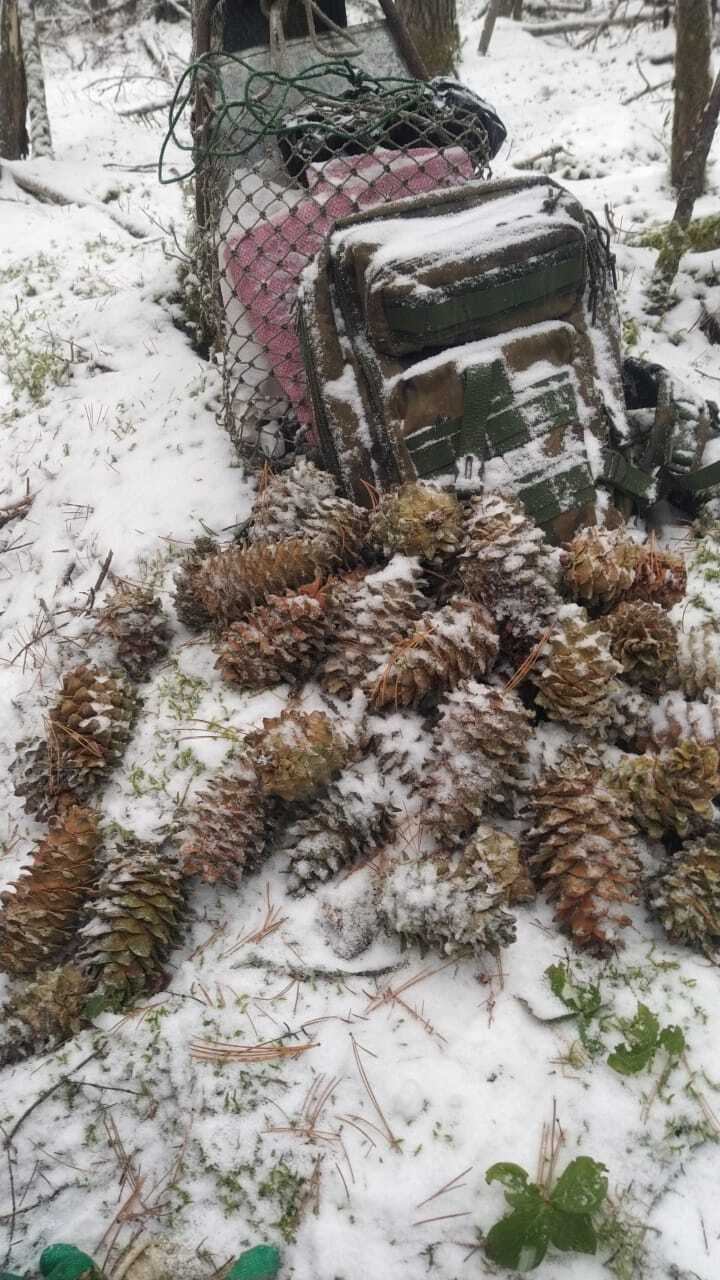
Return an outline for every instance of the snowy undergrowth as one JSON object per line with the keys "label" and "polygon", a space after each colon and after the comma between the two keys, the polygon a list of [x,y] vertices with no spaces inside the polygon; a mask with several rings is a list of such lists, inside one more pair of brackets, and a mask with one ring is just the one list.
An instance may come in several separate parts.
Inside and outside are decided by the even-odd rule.
{"label": "snowy undergrowth", "polygon": [[[583,1153],[607,1164],[612,1201],[598,1257],[552,1257],[541,1273],[556,1280],[594,1280],[610,1270],[622,1280],[715,1276],[719,1257],[720,1212],[714,1190],[718,1135],[717,977],[705,962],[667,945],[638,908],[625,952],[605,965],[567,954],[544,904],[518,910],[518,941],[481,975],[470,961],[448,966],[380,939],[356,961],[337,961],[317,924],[317,901],[288,899],[279,857],[237,892],[194,889],[187,937],[172,959],[166,989],[124,1020],[105,1015],[61,1052],[4,1072],[0,1122],[7,1133],[31,1102],[63,1079],[17,1132],[12,1268],[23,1271],[49,1240],[70,1239],[99,1258],[135,1230],[118,1139],[142,1179],[140,1218],[146,1229],[174,1234],[198,1251],[200,1276],[262,1237],[282,1244],[288,1279],[357,1280],[376,1274],[449,1279],[495,1273],[477,1246],[477,1233],[499,1217],[502,1194],[484,1183],[485,1168],[500,1159],[534,1168],[541,1131],[555,1100],[566,1140],[560,1165]],[[97,202],[92,208],[38,204],[3,179],[0,282],[0,508],[31,493],[29,514],[0,528],[0,646],[3,713],[0,751],[7,767],[19,736],[37,726],[86,624],[79,616],[109,550],[116,575],[153,583],[168,607],[177,551],[206,527],[218,533],[246,517],[252,494],[215,419],[220,379],[174,324],[175,244],[163,229],[184,217],[178,188],[160,188],[147,167],[157,156],[161,130],[120,119],[96,81],[129,65],[147,71],[134,36],[113,37],[102,67],[82,64],[81,48],[51,54],[49,92],[58,161],[29,168]],[[696,326],[699,299],[718,305],[717,254],[690,255],[677,281],[677,304],[661,321],[645,312],[645,292],[655,254],[629,244],[629,233],[668,220],[674,203],[666,181],[669,91],[620,105],[641,88],[635,56],[669,51],[671,34],[647,29],[583,50],[533,38],[501,20],[487,60],[474,55],[480,25],[467,5],[464,75],[501,112],[510,133],[495,173],[562,141],[553,172],[613,228],[628,346],[670,367],[706,396],[718,391],[712,350]],[[176,624],[172,652],[143,690],[144,706],[126,760],[102,798],[106,819],[148,838],[181,819],[192,790],[225,757],[239,730],[282,708],[285,689],[247,699],[220,684],[211,650]],[[577,980],[601,983],[607,1008],[631,1016],[638,1000],[685,1030],[688,1052],[664,1088],[657,1089],[659,1070],[624,1079],[609,1069],[606,1053],[589,1054],[573,1021],[542,1021],[563,1012],[543,973],[558,960],[569,963]],[[0,877],[12,880],[40,829],[27,820],[3,775]],[[203,1062],[201,1042],[221,1040],[241,1047],[280,1037],[299,1054],[263,1064]],[[710,543],[692,566],[688,621],[717,612],[719,579]],[[0,1230],[10,1233],[12,1195],[3,1169]],[[698,213],[717,207],[717,159]],[[136,239],[109,217],[102,205],[145,230]],[[161,39],[185,55],[177,27],[167,27]]]}

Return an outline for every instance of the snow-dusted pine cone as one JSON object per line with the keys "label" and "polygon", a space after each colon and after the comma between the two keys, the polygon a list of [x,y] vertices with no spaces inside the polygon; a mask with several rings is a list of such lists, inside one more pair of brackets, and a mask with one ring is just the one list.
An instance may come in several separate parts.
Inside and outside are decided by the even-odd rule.
{"label": "snow-dusted pine cone", "polygon": [[99,814],[76,805],[66,810],[62,817],[55,819],[47,836],[37,844],[33,860],[9,889],[0,894],[0,967],[13,975],[29,975],[56,962],[74,942],[79,921],[95,878],[95,860],[100,845]]}
{"label": "snow-dusted pine cone", "polygon": [[638,546],[622,529],[614,530],[591,528],[579,531],[566,548],[567,557],[563,566],[563,588],[573,601],[603,613],[625,596],[632,586],[638,554]]}
{"label": "snow-dusted pine cone", "polygon": [[670,833],[683,837],[700,832],[713,820],[714,812],[713,800],[720,791],[719,753],[716,746],[683,740],[677,746],[659,753],[626,756],[606,772],[606,784],[630,805],[634,819],[641,828],[657,840]]}
{"label": "snow-dusted pine cone", "polygon": [[565,605],[560,612],[557,625],[548,638],[536,663],[529,671],[529,680],[535,686],[537,704],[543,707],[550,718],[585,729],[591,734],[601,735],[612,721],[612,698],[616,688],[615,678],[622,666],[611,656],[609,635],[589,619],[585,610],[576,605]]}
{"label": "snow-dusted pine cone", "polygon": [[455,494],[426,483],[417,482],[403,485],[398,489],[381,495],[370,521],[370,541],[388,556],[398,553],[405,556],[419,557],[426,563],[439,566],[455,555],[462,544],[464,538],[462,509]]}
{"label": "snow-dusted pine cone", "polygon": [[720,694],[708,694],[705,701],[687,701],[680,691],[672,691],[656,702],[645,699],[644,712],[636,717],[633,729],[624,735],[626,740],[637,752],[659,752],[667,748],[675,747],[684,739],[715,746],[720,751]]}
{"label": "snow-dusted pine cone", "polygon": [[301,457],[289,468],[276,474],[262,477],[253,509],[248,534],[249,542],[274,542],[306,533],[309,525],[315,529],[317,520],[322,517],[325,504],[336,496],[336,485],[333,477],[306,459]]}
{"label": "snow-dusted pine cone", "polygon": [[433,753],[426,772],[425,803],[422,813],[423,822],[442,840],[457,839],[467,835],[489,809],[513,814],[517,800],[527,790],[527,768],[533,716],[523,705],[516,693],[467,681],[444,698],[433,737]]}
{"label": "snow-dusted pine cone", "polygon": [[101,612],[99,625],[101,630],[110,635],[115,643],[115,654],[118,663],[132,680],[141,681],[148,679],[152,668],[168,651],[171,635],[170,628],[160,600],[149,589],[128,587],[119,589],[106,601]]}
{"label": "snow-dusted pine cone", "polygon": [[709,694],[720,692],[720,631],[713,621],[700,626],[692,626],[686,631],[682,631],[679,636],[678,668],[681,688],[688,699],[703,699]]}
{"label": "snow-dusted pine cone", "polygon": [[329,640],[331,617],[326,599],[321,589],[305,588],[300,592],[268,596],[267,603],[252,609],[244,621],[232,623],[224,633],[217,647],[218,657],[216,665],[225,679],[243,689],[262,690],[284,681],[299,682],[311,675]]}
{"label": "snow-dusted pine cone", "polygon": [[39,970],[33,980],[15,990],[0,1012],[4,1033],[3,1042],[0,1046],[0,1066],[15,1063],[35,1054],[55,1049],[82,1029],[85,1020],[83,1012],[90,994],[90,982],[75,964],[69,963],[61,967]]}
{"label": "snow-dusted pine cone", "polygon": [[342,590],[342,579],[337,586],[329,584],[330,608],[336,619],[337,629],[326,658],[317,672],[317,680],[327,692],[348,700],[362,686],[381,660],[389,654],[397,637],[409,633],[428,604],[422,592],[424,583],[418,561],[402,556],[395,556],[383,570],[365,576],[349,590]]}
{"label": "snow-dusted pine cone", "polygon": [[449,859],[404,855],[391,865],[383,879],[379,903],[380,916],[387,930],[398,935],[403,944],[417,945],[423,951],[434,949],[447,956],[493,952],[515,941],[515,920],[504,908],[504,892],[480,866],[462,861],[460,856]]}
{"label": "snow-dusted pine cone", "polygon": [[522,856],[520,844],[508,833],[486,823],[481,823],[460,853],[458,865],[467,881],[473,874],[491,885],[497,885],[506,904],[511,906],[530,901],[535,897],[535,892]]}
{"label": "snow-dusted pine cone", "polygon": [[640,547],[633,582],[625,598],[655,603],[666,609],[670,609],[685,597],[687,586],[687,569],[683,559],[669,552],[660,550],[652,543]]}
{"label": "snow-dusted pine cone", "polygon": [[213,884],[222,881],[235,886],[246,871],[255,869],[264,851],[267,825],[266,806],[253,771],[249,766],[239,765],[211,779],[205,788],[194,797],[188,822],[188,835],[182,851],[183,868],[186,875],[198,875],[207,883]]}
{"label": "snow-dusted pine cone", "polygon": [[244,758],[254,771],[263,795],[278,798],[287,802],[304,801],[312,798],[340,772],[357,752],[357,743],[349,726],[321,711],[306,712],[289,706],[277,717],[264,720],[261,727],[246,734],[243,740]]}
{"label": "snow-dusted pine cone", "polygon": [[294,822],[286,830],[279,846],[290,855],[288,867],[288,888],[290,893],[301,894],[328,880],[342,868],[375,848],[387,832],[392,814],[377,763],[371,756],[344,771],[318,798],[308,813]]}
{"label": "snow-dusted pine cone", "polygon": [[637,897],[639,867],[633,844],[634,829],[630,821],[630,810],[621,793],[612,791],[602,782],[600,766],[593,757],[575,753],[566,754],[558,765],[547,768],[536,783],[530,807],[534,825],[527,838],[530,871],[539,878],[554,906],[555,919],[578,947],[604,956],[621,944],[619,931],[631,923],[623,908]]}
{"label": "snow-dusted pine cone", "polygon": [[481,605],[463,598],[455,598],[440,610],[423,614],[412,631],[394,645],[387,659],[369,678],[367,686],[372,703],[376,708],[417,706],[435,701],[443,690],[455,688],[464,678],[486,675],[492,667],[498,654],[499,642],[491,614]]}
{"label": "snow-dusted pine cone", "polygon": [[658,917],[669,938],[674,942],[686,945],[715,958],[720,946],[720,837],[706,836],[685,843],[667,868],[650,879],[647,888],[647,902],[650,912]]}
{"label": "snow-dusted pine cone", "polygon": [[216,540],[209,536],[204,535],[197,538],[183,556],[179,570],[175,577],[173,599],[178,620],[191,631],[199,632],[209,627],[211,623],[211,617],[196,588],[196,578],[199,570],[206,559],[219,553],[219,546]]}
{"label": "snow-dusted pine cone", "polygon": [[636,601],[629,601],[620,604],[602,620],[610,636],[610,653],[621,665],[624,678],[649,694],[655,694],[675,687],[678,682],[678,641],[676,628],[660,605]]}

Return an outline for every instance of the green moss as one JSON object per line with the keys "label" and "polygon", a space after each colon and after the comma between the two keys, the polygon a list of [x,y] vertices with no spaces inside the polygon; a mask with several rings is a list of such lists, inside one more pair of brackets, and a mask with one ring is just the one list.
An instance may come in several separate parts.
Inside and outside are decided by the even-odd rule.
{"label": "green moss", "polygon": [[280,1216],[272,1225],[277,1227],[286,1242],[292,1243],[295,1239],[301,1216],[305,1194],[305,1178],[292,1170],[284,1161],[280,1161],[269,1173],[263,1182],[259,1184],[258,1193],[261,1198],[268,1198],[276,1202],[280,1211]]}
{"label": "green moss", "polygon": [[[720,249],[720,214],[712,214],[694,220],[690,223],[685,236],[685,244],[688,251],[698,253],[712,252]],[[664,250],[669,239],[673,239],[677,230],[675,223],[669,223],[653,227],[630,240],[635,246]]]}

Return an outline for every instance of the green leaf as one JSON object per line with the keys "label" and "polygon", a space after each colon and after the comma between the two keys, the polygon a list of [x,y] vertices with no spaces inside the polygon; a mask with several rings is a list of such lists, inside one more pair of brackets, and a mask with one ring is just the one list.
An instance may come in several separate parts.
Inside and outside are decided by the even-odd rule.
{"label": "green leaf", "polygon": [[573,1160],[567,1167],[556,1183],[550,1197],[552,1207],[565,1214],[585,1215],[591,1214],[598,1209],[607,1195],[608,1181],[606,1175],[606,1166],[586,1156],[581,1156]]}
{"label": "green leaf", "polygon": [[548,1206],[538,1195],[532,1202],[518,1208],[495,1224],[488,1233],[485,1242],[485,1250],[491,1260],[504,1266],[521,1271],[531,1270],[540,1265],[546,1253],[550,1235],[550,1214]]}
{"label": "green leaf", "polygon": [[680,1027],[673,1025],[669,1025],[664,1027],[659,1036],[659,1044],[666,1051],[670,1058],[674,1059],[678,1059],[686,1049],[686,1043],[684,1033]]}
{"label": "green leaf", "polygon": [[504,1187],[506,1201],[512,1205],[520,1207],[526,1202],[534,1202],[540,1196],[536,1185],[528,1183],[528,1173],[520,1166],[510,1162],[501,1162],[493,1165],[486,1171],[486,1182],[489,1184],[498,1180]]}
{"label": "green leaf", "polygon": [[550,1219],[550,1240],[559,1250],[588,1254],[595,1254],[597,1247],[597,1236],[589,1214],[571,1214],[553,1210]]}
{"label": "green leaf", "polygon": [[577,983],[573,978],[567,966],[563,965],[551,965],[545,972],[550,984],[552,992],[567,1008],[588,1018],[592,1018],[600,1009],[602,1004],[601,988],[597,985]]}
{"label": "green leaf", "polygon": [[92,1020],[107,1009],[107,1001],[104,994],[96,994],[88,999],[82,1010],[83,1015],[87,1020]]}
{"label": "green leaf", "polygon": [[654,1054],[658,1044],[659,1026],[658,1020],[649,1008],[642,1003],[638,1003],[637,1010],[634,1018],[630,1021],[622,1023],[626,1038],[632,1046],[650,1048]]}
{"label": "green leaf", "polygon": [[623,1044],[618,1044],[615,1049],[608,1057],[608,1065],[619,1074],[632,1075],[642,1072],[651,1062],[655,1054],[655,1046],[645,1047],[641,1046],[630,1048]]}

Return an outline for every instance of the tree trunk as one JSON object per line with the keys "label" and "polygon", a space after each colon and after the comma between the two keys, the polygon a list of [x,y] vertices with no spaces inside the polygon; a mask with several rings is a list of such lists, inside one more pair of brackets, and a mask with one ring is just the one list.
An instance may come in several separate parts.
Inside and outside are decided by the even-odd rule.
{"label": "tree trunk", "polygon": [[704,110],[692,138],[686,161],[683,180],[672,221],[669,225],[665,244],[659,252],[650,292],[651,300],[656,311],[664,311],[668,306],[671,286],[677,273],[681,259],[687,247],[686,233],[691,221],[695,203],[703,191],[707,161],[717,128],[720,115],[720,73],[719,71]]}
{"label": "tree trunk", "polygon": [[20,25],[25,69],[30,127],[31,148],[33,157],[52,157],[53,152],[50,123],[45,90],[45,82],[42,61],[35,20],[34,0],[19,0]]}
{"label": "tree trunk", "polygon": [[494,30],[495,24],[498,17],[502,15],[504,0],[490,0],[479,44],[479,52],[483,57],[487,54]]}
{"label": "tree trunk", "polygon": [[676,0],[675,104],[674,108],[671,161],[671,183],[678,188],[682,187],[686,157],[711,89],[712,23],[710,0]]}
{"label": "tree trunk", "polygon": [[457,23],[456,0],[396,0],[396,7],[430,75],[452,74],[460,44],[459,31]]}
{"label": "tree trunk", "polygon": [[7,159],[21,159],[28,154],[28,139],[26,125],[27,103],[27,93],[17,0],[0,0],[2,7],[0,15],[0,155]]}

